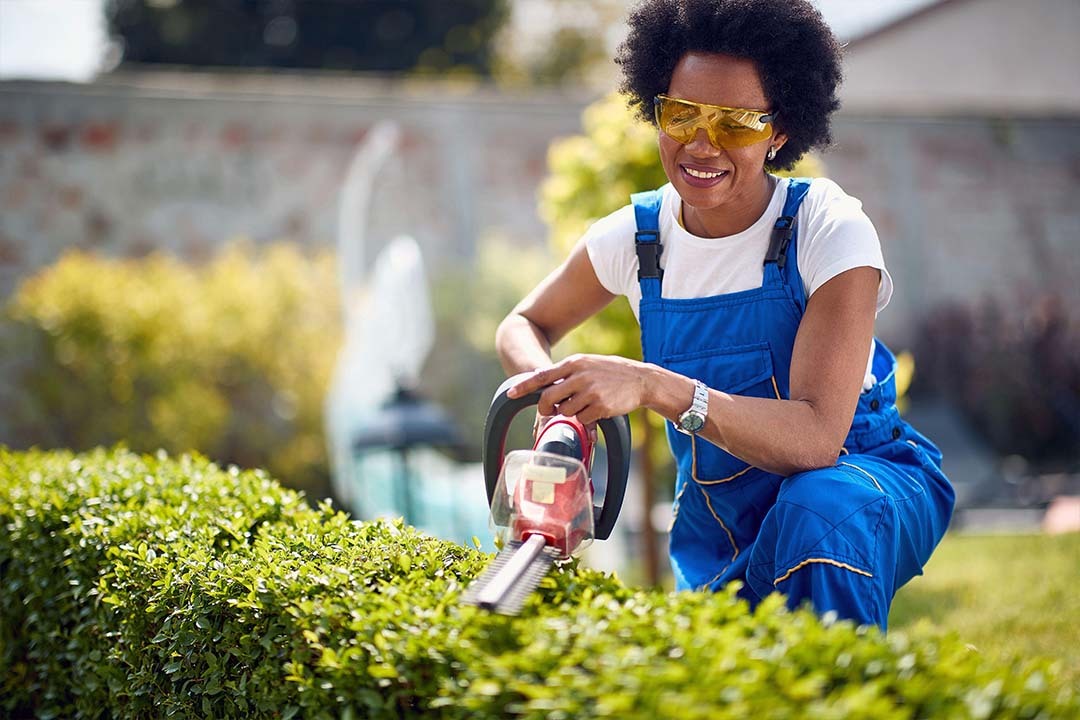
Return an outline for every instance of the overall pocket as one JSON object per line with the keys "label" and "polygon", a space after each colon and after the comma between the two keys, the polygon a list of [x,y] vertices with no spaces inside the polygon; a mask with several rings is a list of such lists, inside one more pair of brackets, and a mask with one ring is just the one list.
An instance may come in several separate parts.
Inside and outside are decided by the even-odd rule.
{"label": "overall pocket", "polygon": [[[673,371],[691,378],[699,379],[711,388],[734,395],[763,398],[781,398],[775,377],[768,342],[754,344],[664,355],[662,365]],[[691,460],[690,475],[700,485],[724,486],[733,489],[757,474],[751,472],[751,466],[702,438],[675,432],[669,434],[677,458],[681,449],[689,453]]]}

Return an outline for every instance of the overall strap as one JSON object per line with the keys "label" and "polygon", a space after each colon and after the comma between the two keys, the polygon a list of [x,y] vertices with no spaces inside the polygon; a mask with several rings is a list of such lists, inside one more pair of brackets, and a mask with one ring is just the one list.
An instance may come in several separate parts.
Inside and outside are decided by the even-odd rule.
{"label": "overall strap", "polygon": [[638,278],[643,298],[660,298],[663,272],[660,266],[660,259],[663,249],[660,239],[659,224],[659,217],[662,199],[662,189],[632,194],[631,199],[634,210],[636,223],[635,244],[639,267]]}
{"label": "overall strap", "polygon": [[766,265],[774,264],[782,270],[786,264],[788,247],[795,234],[795,222],[799,206],[809,190],[811,179],[807,178],[791,178],[788,182],[787,194],[783,211],[774,226],[768,250],[764,261]]}

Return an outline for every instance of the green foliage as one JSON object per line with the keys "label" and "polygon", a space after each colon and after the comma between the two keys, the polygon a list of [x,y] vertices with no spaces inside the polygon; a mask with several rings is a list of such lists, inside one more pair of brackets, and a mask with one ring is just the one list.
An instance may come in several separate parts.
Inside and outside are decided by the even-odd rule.
{"label": "green foliage", "polygon": [[22,359],[17,402],[8,412],[14,445],[81,449],[123,441],[135,450],[180,452],[195,449],[223,462],[266,467],[295,486],[321,492],[327,487],[328,471],[322,427],[322,406],[339,342],[340,323],[334,258],[327,252],[309,258],[294,246],[278,244],[259,251],[237,243],[200,268],[159,253],[142,259],[113,260],[73,251],[19,286],[6,311],[19,327],[12,341]]}
{"label": "green foliage", "polygon": [[104,4],[106,27],[123,49],[123,63],[229,67],[335,69],[391,73],[410,72],[490,74],[493,58],[492,39],[507,17],[509,8],[506,0],[412,0],[408,2],[343,2],[339,0],[304,0],[298,3],[267,0],[109,0]]}
{"label": "green foliage", "polygon": [[626,12],[626,0],[545,0],[541,9],[546,16],[543,23],[530,22],[539,6],[525,6],[518,19],[512,19],[504,25],[496,42],[492,77],[499,86],[509,87],[567,84],[578,86],[610,87],[616,67],[612,64],[608,37],[612,29],[623,24]]}
{"label": "green foliage", "polygon": [[582,118],[584,134],[563,139],[552,144],[548,156],[549,174],[541,188],[540,209],[542,216],[552,229],[551,243],[564,256],[592,222],[627,204],[631,193],[658,187],[667,182],[657,151],[655,128],[636,119],[620,95],[612,94],[585,108]]}
{"label": "green foliage", "polygon": [[751,613],[731,594],[634,592],[612,577],[568,563],[549,576],[518,618],[508,619],[457,604],[460,590],[489,559],[479,552],[420,535],[398,523],[357,524],[325,505],[315,510],[260,471],[222,470],[199,457],[138,456],[125,451],[23,453],[0,450],[0,713],[15,717],[334,718],[578,718],[804,718],[1070,718],[1080,713],[1077,695],[1055,687],[1044,662],[989,664],[954,638],[881,634],[844,623],[821,623],[809,610],[789,614],[775,595]]}
{"label": "green foliage", "polygon": [[496,82],[503,87],[540,86],[575,83],[580,84],[585,81],[589,73],[601,64],[609,60],[606,49],[597,39],[594,32],[573,27],[561,26],[554,30],[542,45],[542,51],[529,58],[515,57],[515,46],[519,39],[515,34],[508,33],[501,52],[496,55],[492,74]]}

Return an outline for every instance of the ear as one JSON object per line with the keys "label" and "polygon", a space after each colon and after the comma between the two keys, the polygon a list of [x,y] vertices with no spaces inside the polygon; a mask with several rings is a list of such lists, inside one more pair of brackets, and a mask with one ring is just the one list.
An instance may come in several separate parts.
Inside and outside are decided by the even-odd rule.
{"label": "ear", "polygon": [[775,129],[773,135],[770,141],[770,146],[775,147],[778,152],[788,140],[788,136],[783,132]]}

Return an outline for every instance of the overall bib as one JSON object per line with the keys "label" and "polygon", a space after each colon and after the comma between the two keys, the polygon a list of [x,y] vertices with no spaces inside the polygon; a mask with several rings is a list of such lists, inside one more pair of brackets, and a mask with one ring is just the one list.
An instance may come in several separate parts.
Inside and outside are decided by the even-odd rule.
{"label": "overall bib", "polygon": [[[787,478],[755,468],[702,438],[680,433],[668,422],[666,433],[678,467],[669,548],[677,589],[717,589],[735,579],[744,583],[739,593],[753,605],[775,590],[785,594],[792,609],[808,599],[818,613],[834,611],[842,618],[885,628],[891,600],[898,588],[919,573],[948,526],[954,502],[953,490],[940,468],[940,450],[902,420],[896,408],[895,361],[888,349],[877,340],[871,367],[877,384],[860,396],[850,432],[834,466],[795,474]],[[762,287],[706,298],[670,299],[661,297],[659,218],[661,190],[633,195],[641,295],[639,314],[644,360],[701,381],[711,388],[737,396],[789,399],[789,374],[794,340],[807,302],[797,264],[795,217],[810,180],[792,180],[765,259]]]}

